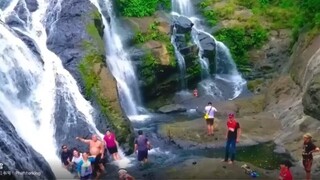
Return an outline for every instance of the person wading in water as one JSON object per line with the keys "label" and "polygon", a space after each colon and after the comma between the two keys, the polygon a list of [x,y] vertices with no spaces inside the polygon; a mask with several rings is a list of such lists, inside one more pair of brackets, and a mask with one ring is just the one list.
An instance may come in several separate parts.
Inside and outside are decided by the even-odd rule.
{"label": "person wading in water", "polygon": [[213,135],[214,135],[214,113],[218,110],[214,107],[213,107],[211,102],[209,102],[207,106],[205,108],[205,117],[204,117],[206,121],[207,125],[207,134],[208,136]]}
{"label": "person wading in water", "polygon": [[134,143],[135,145],[134,150],[136,151],[134,152],[138,154],[138,161],[140,161],[142,165],[146,163],[147,163],[148,159],[148,150],[152,149],[151,148],[151,145],[148,139],[147,139],[144,134],[143,136],[143,132],[144,131],[140,130],[138,132],[138,137],[136,138]]}
{"label": "person wading in water", "polygon": [[80,141],[89,145],[89,149],[90,155],[91,157],[95,157],[94,166],[94,171],[96,174],[96,178],[94,179],[98,179],[105,170],[104,165],[105,163],[104,158],[105,146],[103,141],[99,140],[98,141],[97,135],[92,135],[92,139],[85,139],[78,137],[76,137],[77,140],[81,140]]}
{"label": "person wading in water", "polygon": [[114,160],[119,160],[121,159],[118,153],[118,141],[117,143],[116,138],[114,134],[109,131],[111,130],[107,130],[106,133],[105,137],[104,135],[104,140],[106,144],[106,146],[109,152],[113,157]]}
{"label": "person wading in water", "polygon": [[237,142],[238,144],[241,133],[240,124],[235,120],[234,115],[232,112],[230,115],[229,113],[229,118],[227,122],[226,140],[227,140],[226,144],[225,157],[224,162],[227,162],[229,158],[229,153],[231,156],[229,163],[229,164],[233,164],[234,160],[235,160],[236,148],[236,144]]}
{"label": "person wading in water", "polygon": [[304,142],[303,143],[303,152],[302,150],[303,165],[306,172],[306,180],[310,180],[311,178],[311,171],[313,159],[313,152],[318,152],[320,151],[319,147],[317,147],[313,144],[312,139],[312,137],[310,133],[306,133],[303,137]]}

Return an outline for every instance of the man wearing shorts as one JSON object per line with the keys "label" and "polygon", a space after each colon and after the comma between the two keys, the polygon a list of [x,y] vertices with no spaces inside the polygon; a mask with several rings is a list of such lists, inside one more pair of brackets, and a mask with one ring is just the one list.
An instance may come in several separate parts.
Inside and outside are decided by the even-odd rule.
{"label": "man wearing shorts", "polygon": [[214,115],[217,110],[215,107],[213,107],[211,102],[209,102],[207,106],[205,108],[205,112],[208,116],[207,120],[206,118],[207,128],[207,132],[208,136],[213,135],[214,135],[214,126],[213,128],[214,122]]}
{"label": "man wearing shorts", "polygon": [[138,155],[138,161],[142,162],[142,164],[147,163],[148,159],[148,151],[151,147],[150,143],[141,130],[138,131],[138,136],[135,140],[135,153],[139,154]]}
{"label": "man wearing shorts", "polygon": [[320,150],[320,148],[314,145],[312,141],[312,137],[310,133],[306,133],[303,137],[303,152],[302,150],[303,165],[306,172],[306,180],[310,180],[311,178],[311,171],[313,159],[313,152],[319,152]]}
{"label": "man wearing shorts", "polygon": [[96,173],[96,178],[94,179],[99,179],[100,176],[104,173],[105,169],[104,164],[106,163],[105,160],[104,154],[105,150],[105,146],[104,142],[98,139],[97,135],[92,135],[92,138],[90,139],[85,139],[78,137],[76,137],[77,140],[81,140],[80,141],[89,145],[89,148],[90,156],[95,158],[93,165],[94,173]]}

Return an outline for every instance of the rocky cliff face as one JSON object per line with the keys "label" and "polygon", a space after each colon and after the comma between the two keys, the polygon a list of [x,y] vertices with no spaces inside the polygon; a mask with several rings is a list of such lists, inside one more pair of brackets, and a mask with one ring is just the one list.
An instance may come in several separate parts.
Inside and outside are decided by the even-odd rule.
{"label": "rocky cliff face", "polygon": [[[0,151],[1,175],[1,179],[31,179],[29,180],[36,179],[54,179],[55,177],[51,170],[49,165],[42,156],[33,149],[33,148],[26,144],[24,142],[19,136],[10,122],[3,114],[0,109],[0,134],[2,138],[0,140]],[[35,172],[40,173],[40,176],[36,174],[32,175],[23,175],[21,176],[17,175],[13,176],[16,171],[23,172]],[[12,173],[10,174],[3,174],[4,171]]]}
{"label": "rocky cliff face", "polygon": [[[119,142],[125,147],[125,151],[129,152],[132,147],[129,146],[133,137],[133,130],[128,120],[123,113],[119,101],[116,82],[106,65],[105,46],[103,39],[103,35],[104,27],[101,16],[97,8],[88,0],[70,0],[66,1],[62,1],[60,5],[56,0],[51,2],[52,9],[48,10],[48,14],[46,24],[48,35],[47,44],[50,49],[59,56],[62,61],[64,66],[78,82],[83,94],[90,100],[97,109],[95,118],[96,126],[100,131],[104,133],[108,127],[115,131],[118,137]],[[58,102],[59,113],[55,115],[63,120],[68,113],[65,110],[65,105]],[[83,132],[83,137],[88,137],[91,132]],[[81,119],[83,117],[80,115],[77,119]],[[56,124],[63,124],[66,122],[62,122]]]}
{"label": "rocky cliff face", "polygon": [[[320,40],[320,36],[317,36],[310,44],[306,44],[304,35],[301,35],[293,50],[287,69],[288,69],[291,75],[285,75],[281,76],[275,80],[268,89],[267,98],[267,105],[265,110],[273,113],[280,121],[282,125],[281,133],[275,136],[275,141],[279,146],[284,148],[297,160],[301,160],[301,153],[302,135],[307,132],[311,133],[314,138],[315,142],[319,147],[317,141],[320,134],[319,107],[318,103],[319,95],[319,84],[318,77],[319,79]],[[316,156],[315,167],[318,167],[320,163],[319,159]]]}

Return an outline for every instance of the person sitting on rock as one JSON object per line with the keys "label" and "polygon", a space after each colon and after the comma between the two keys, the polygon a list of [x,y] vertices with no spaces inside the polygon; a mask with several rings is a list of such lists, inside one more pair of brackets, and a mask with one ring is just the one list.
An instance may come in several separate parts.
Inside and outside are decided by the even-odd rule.
{"label": "person sitting on rock", "polygon": [[303,137],[304,142],[303,143],[303,150],[302,155],[303,161],[303,165],[306,172],[306,180],[310,180],[311,178],[311,171],[313,159],[313,152],[318,152],[320,151],[319,147],[317,147],[313,144],[312,139],[312,137],[310,133],[306,133]]}
{"label": "person sitting on rock", "polygon": [[104,139],[106,146],[109,152],[113,157],[114,160],[119,160],[121,159],[118,153],[118,148],[117,150],[118,145],[118,141],[117,143],[116,138],[114,134],[109,131],[111,130],[107,130],[106,133],[106,134],[103,139]]}
{"label": "person sitting on rock", "polygon": [[232,164],[233,163],[235,159],[236,148],[236,144],[237,142],[238,144],[241,133],[240,124],[235,120],[234,115],[232,112],[230,115],[229,113],[229,118],[227,122],[226,140],[227,140],[226,144],[225,157],[224,162],[227,162],[229,158],[229,153],[231,156],[229,163],[230,164]]}
{"label": "person sitting on rock", "polygon": [[285,160],[281,162],[280,165],[280,174],[278,180],[293,180],[292,173],[291,175],[290,167],[292,167],[292,163],[288,160]]}
{"label": "person sitting on rock", "polygon": [[62,145],[61,160],[63,167],[69,170],[71,170],[72,166],[71,159],[72,161],[73,154],[72,156],[72,151],[68,149],[69,148],[65,145]]}

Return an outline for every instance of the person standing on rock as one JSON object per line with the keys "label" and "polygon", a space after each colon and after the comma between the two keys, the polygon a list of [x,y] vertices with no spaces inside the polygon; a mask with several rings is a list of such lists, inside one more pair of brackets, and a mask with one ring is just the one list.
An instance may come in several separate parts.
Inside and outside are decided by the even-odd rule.
{"label": "person standing on rock", "polygon": [[134,145],[135,143],[134,148],[136,154],[137,152],[138,156],[138,161],[142,162],[142,164],[143,164],[147,163],[148,159],[148,150],[152,149],[151,148],[151,145],[149,141],[145,135],[144,136],[142,130],[139,130],[138,132],[138,136],[135,140]]}
{"label": "person standing on rock", "polygon": [[226,141],[225,157],[224,162],[227,162],[229,158],[229,154],[231,156],[230,160],[228,163],[232,165],[235,159],[236,148],[236,144],[237,142],[238,144],[241,133],[240,125],[236,120],[233,113],[231,113],[230,115],[229,113],[227,124],[226,138],[227,142]]}
{"label": "person standing on rock", "polygon": [[96,178],[94,179],[99,179],[99,178],[103,172],[104,174],[105,169],[104,165],[105,163],[104,154],[105,150],[105,146],[103,141],[99,140],[97,137],[97,135],[92,135],[92,139],[85,139],[78,137],[76,137],[77,140],[81,140],[80,141],[89,145],[90,155],[93,157],[95,157],[94,166],[94,171],[96,174]]}
{"label": "person standing on rock", "polygon": [[303,165],[306,172],[306,180],[310,180],[311,178],[311,171],[313,159],[313,152],[318,152],[320,151],[319,147],[317,147],[313,144],[312,139],[312,137],[310,133],[306,133],[303,137],[304,142],[303,143],[303,150],[302,155],[303,161]]}
{"label": "person standing on rock", "polygon": [[106,146],[109,152],[113,157],[114,160],[119,160],[121,159],[118,153],[118,142],[116,140],[115,134],[111,133],[109,129],[108,131],[107,129],[106,134],[104,137],[104,140],[106,144]]}
{"label": "person standing on rock", "polygon": [[208,104],[205,108],[205,118],[207,125],[207,132],[208,136],[213,135],[214,135],[214,115],[217,110],[215,107],[213,107],[211,102],[208,102]]}

